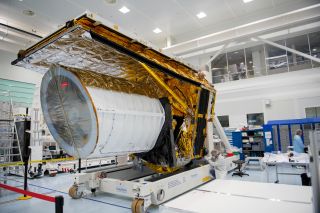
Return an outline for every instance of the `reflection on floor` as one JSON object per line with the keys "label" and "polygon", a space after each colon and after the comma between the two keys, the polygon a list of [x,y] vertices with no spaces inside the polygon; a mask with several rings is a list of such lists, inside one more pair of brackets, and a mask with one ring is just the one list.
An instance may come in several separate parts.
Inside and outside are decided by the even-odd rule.
{"label": "reflection on floor", "polygon": [[[82,199],[76,200],[70,199],[67,193],[69,188],[73,182],[73,174],[59,174],[55,177],[43,177],[39,179],[29,180],[29,190],[32,191],[52,196],[63,195],[65,199],[64,212],[71,213],[75,212],[80,213],[82,212],[89,213],[105,211],[110,212],[117,212],[121,213],[130,212],[131,200],[105,193],[101,193],[97,192],[95,197],[89,193]],[[29,200],[22,201],[18,201],[15,199],[21,195],[1,189],[0,192],[0,213],[43,213],[45,210],[47,213],[54,212],[54,204],[33,198]],[[231,172],[227,177],[227,179],[262,182],[267,182],[267,175],[266,171],[250,170],[246,170],[249,176],[240,177],[232,176]],[[301,180],[299,175],[279,175],[279,181],[283,184],[288,184],[301,185]],[[7,178],[7,184],[18,187],[23,187],[23,178],[11,176]],[[290,166],[284,168],[280,168],[278,172],[304,173],[304,169],[297,169]],[[272,182],[276,181],[275,167],[269,167],[269,181]],[[158,212],[158,207],[152,207],[148,212]],[[1,183],[3,183],[4,177],[0,177]]]}

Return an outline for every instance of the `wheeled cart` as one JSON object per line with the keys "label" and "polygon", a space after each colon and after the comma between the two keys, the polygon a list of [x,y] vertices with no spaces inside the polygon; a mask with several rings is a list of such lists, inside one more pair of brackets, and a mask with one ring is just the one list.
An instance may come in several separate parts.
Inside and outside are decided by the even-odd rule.
{"label": "wheeled cart", "polygon": [[90,190],[94,193],[96,190],[126,197],[129,197],[133,199],[131,207],[132,207],[132,212],[137,213],[145,212],[151,204],[158,205],[198,186],[211,180],[210,171],[210,167],[208,164],[204,165],[199,164],[191,166],[190,168],[185,168],[176,172],[168,174],[159,174],[155,173],[146,167],[137,168],[131,164],[129,165],[117,166],[107,169],[107,170],[76,174],[74,185],[69,190],[69,194],[73,199],[81,198],[85,190]]}

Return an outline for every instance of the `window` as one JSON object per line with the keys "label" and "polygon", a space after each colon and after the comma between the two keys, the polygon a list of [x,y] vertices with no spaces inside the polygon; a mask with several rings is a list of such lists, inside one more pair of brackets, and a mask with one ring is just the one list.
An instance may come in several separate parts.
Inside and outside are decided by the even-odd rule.
{"label": "window", "polygon": [[212,61],[211,66],[212,73],[213,79],[213,83],[218,83],[228,81],[227,64],[226,58],[226,54],[224,53],[219,55]]}
{"label": "window", "polygon": [[229,127],[229,116],[227,115],[223,115],[225,116],[217,116],[220,123],[222,127]]}
{"label": "window", "polygon": [[[310,33],[309,35],[309,39],[310,45],[311,55],[315,57],[320,58],[320,32],[316,32],[314,33]],[[313,68],[314,67],[320,67],[320,63],[318,63],[314,61],[312,61]]]}
{"label": "window", "polygon": [[[294,71],[303,69],[312,68],[311,60],[303,57],[303,56],[292,53],[288,51],[287,53],[288,55],[289,69],[290,71]],[[303,35],[291,38],[290,38],[286,40],[286,44],[288,48],[294,49],[300,52],[310,55],[310,52],[308,40],[308,36],[306,35]]]}
{"label": "window", "polygon": [[247,121],[248,125],[258,126],[262,126],[264,123],[264,114],[262,113],[253,113],[251,114],[247,114]]}
{"label": "window", "polygon": [[[280,48],[272,46],[273,45],[266,44],[265,46],[266,62],[268,74],[274,74],[279,73],[288,72],[288,67],[287,55],[286,50],[284,50]],[[280,41],[274,42],[283,46],[286,46],[286,44],[284,40],[282,40]]]}
{"label": "window", "polygon": [[[218,55],[211,63],[211,67],[213,78],[213,83],[219,83],[261,76],[300,70],[305,69],[320,67],[320,63],[313,61],[298,54],[293,53],[284,49],[267,44],[249,46],[243,49],[234,50],[225,50],[228,52]],[[288,38],[274,42],[283,46],[317,58],[320,58],[320,31]]]}
{"label": "window", "polygon": [[228,67],[229,76],[230,80],[234,80],[245,79],[246,77],[246,71],[245,56],[244,49],[243,49],[227,53]]}
{"label": "window", "polygon": [[305,108],[306,118],[309,118],[320,117],[320,106],[318,107],[313,107]]}

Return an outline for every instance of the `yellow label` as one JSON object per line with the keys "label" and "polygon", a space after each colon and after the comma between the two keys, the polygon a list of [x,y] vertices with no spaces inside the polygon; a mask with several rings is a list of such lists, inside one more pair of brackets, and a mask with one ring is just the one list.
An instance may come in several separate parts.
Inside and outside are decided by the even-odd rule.
{"label": "yellow label", "polygon": [[207,182],[211,180],[212,178],[209,176],[204,177],[202,178],[202,182]]}

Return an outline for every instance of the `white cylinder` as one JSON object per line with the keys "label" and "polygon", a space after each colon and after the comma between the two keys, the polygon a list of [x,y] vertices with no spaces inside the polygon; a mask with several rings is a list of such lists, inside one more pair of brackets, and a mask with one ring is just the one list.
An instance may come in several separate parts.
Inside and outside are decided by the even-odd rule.
{"label": "white cylinder", "polygon": [[159,100],[136,94],[131,94],[84,86],[79,78],[71,72],[57,66],[53,66],[43,77],[41,85],[41,102],[43,113],[49,129],[51,133],[60,146],[70,155],[79,158],[86,158],[112,156],[134,153],[146,152],[152,149],[156,142],[163,125],[165,118],[164,110]]}

